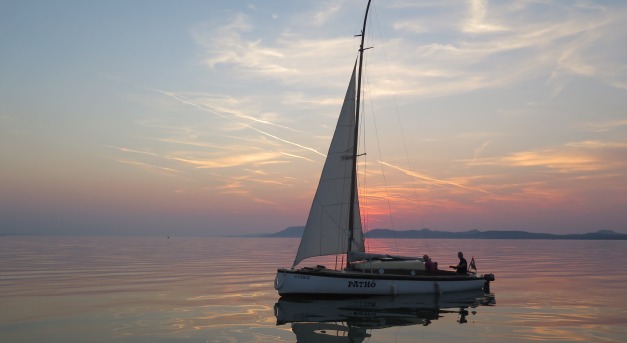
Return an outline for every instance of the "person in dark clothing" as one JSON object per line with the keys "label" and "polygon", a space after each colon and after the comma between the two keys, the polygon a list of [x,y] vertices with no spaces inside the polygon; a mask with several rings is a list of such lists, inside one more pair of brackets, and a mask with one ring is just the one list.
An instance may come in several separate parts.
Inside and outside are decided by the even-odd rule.
{"label": "person in dark clothing", "polygon": [[425,270],[428,272],[435,272],[437,269],[437,262],[432,261],[432,260],[428,255],[424,255],[423,258],[424,263],[425,261]]}
{"label": "person in dark clothing", "polygon": [[459,262],[457,266],[450,266],[451,268],[456,269],[457,274],[467,274],[468,269],[468,265],[466,260],[463,256],[463,254],[462,252],[458,252],[458,254]]}

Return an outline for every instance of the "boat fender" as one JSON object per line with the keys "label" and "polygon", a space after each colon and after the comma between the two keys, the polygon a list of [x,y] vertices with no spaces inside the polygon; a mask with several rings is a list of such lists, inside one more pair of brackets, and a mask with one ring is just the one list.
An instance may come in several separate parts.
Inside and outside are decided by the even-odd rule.
{"label": "boat fender", "polygon": [[440,294],[442,293],[439,283],[436,281],[435,280],[434,285],[436,294]]}
{"label": "boat fender", "polygon": [[379,274],[384,274],[385,270],[384,272],[384,269],[379,269],[378,273],[379,271]]}
{"label": "boat fender", "polygon": [[494,274],[490,273],[491,274],[486,274],[484,275],[484,279],[489,282],[490,281],[495,281],[495,278]]}
{"label": "boat fender", "polygon": [[416,274],[415,270],[412,270],[410,274],[413,276],[417,275]]}

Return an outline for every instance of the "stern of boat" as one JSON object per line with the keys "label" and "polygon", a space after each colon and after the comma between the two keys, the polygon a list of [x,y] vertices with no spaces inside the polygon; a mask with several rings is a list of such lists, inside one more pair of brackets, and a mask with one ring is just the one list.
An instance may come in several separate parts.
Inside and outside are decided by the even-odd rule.
{"label": "stern of boat", "polygon": [[275,290],[279,291],[279,293],[281,293],[280,291],[282,287],[285,282],[286,278],[286,269],[282,268],[283,269],[278,269],[277,272],[276,277],[275,275],[274,286]]}

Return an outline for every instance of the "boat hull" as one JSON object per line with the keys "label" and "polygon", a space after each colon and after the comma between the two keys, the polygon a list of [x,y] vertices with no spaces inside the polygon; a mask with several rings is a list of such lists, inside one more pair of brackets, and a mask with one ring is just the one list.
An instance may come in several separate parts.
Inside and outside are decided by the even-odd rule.
{"label": "boat hull", "polygon": [[481,290],[488,281],[483,275],[430,275],[426,274],[418,275],[408,275],[376,274],[353,271],[320,270],[310,269],[306,270],[278,269],[274,286],[280,295],[292,295],[296,294],[311,295],[400,295],[423,294],[437,294],[477,290]]}

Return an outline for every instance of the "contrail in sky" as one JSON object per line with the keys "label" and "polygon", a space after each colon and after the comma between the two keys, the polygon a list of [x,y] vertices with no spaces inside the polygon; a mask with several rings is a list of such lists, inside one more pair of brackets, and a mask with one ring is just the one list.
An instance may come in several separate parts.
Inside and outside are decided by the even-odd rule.
{"label": "contrail in sky", "polygon": [[398,170],[410,176],[418,178],[427,181],[432,184],[434,184],[445,187],[447,185],[457,187],[464,189],[473,191],[477,191],[490,194],[490,192],[484,190],[479,188],[473,188],[462,185],[454,182],[432,178],[409,170],[404,169],[398,166],[382,161],[377,161],[381,164]]}
{"label": "contrail in sky", "polygon": [[[149,89],[149,90],[157,92],[172,98],[180,102],[197,108],[200,110],[208,112],[220,117],[236,123],[267,136],[279,141],[292,145],[296,146],[303,149],[311,151],[321,156],[326,157],[326,155],[312,148],[304,146],[300,144],[290,141],[281,138],[271,134],[258,129],[250,125],[237,120],[231,117],[218,112],[188,100],[182,97],[172,93],[159,90],[155,89]],[[259,122],[270,124],[281,127],[280,125],[276,125],[265,121],[256,120]]]}

